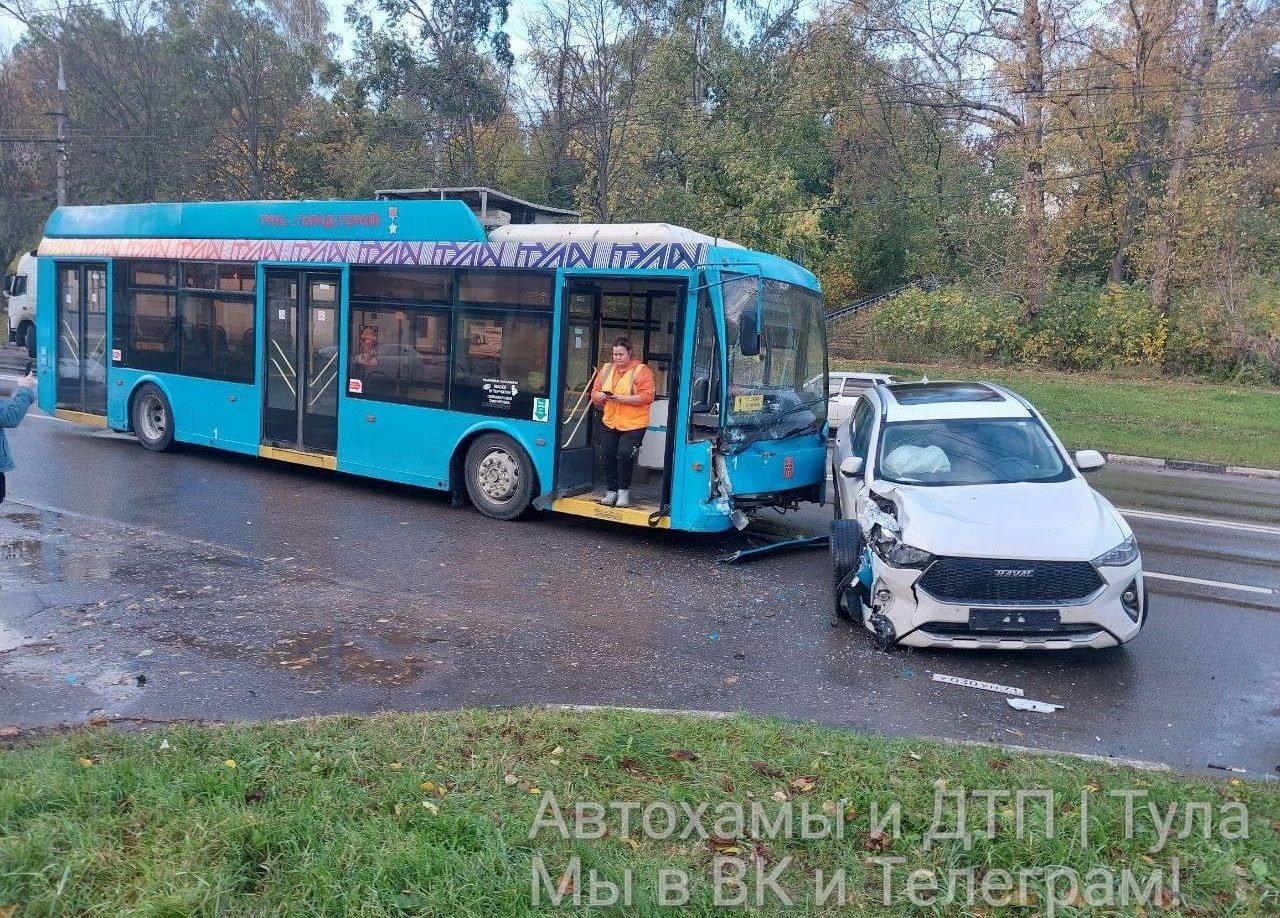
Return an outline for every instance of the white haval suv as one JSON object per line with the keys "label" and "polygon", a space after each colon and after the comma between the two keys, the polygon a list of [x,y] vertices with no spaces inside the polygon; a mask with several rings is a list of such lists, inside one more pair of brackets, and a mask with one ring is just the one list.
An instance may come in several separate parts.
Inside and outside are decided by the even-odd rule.
{"label": "white haval suv", "polygon": [[836,611],[872,631],[882,646],[1030,649],[1100,648],[1125,643],[1137,635],[1147,616],[1147,602],[1140,555],[1133,533],[1119,512],[1085,481],[1081,473],[1101,468],[1106,461],[1097,451],[1081,450],[1071,457],[1039,413],[1022,396],[990,383],[923,382],[880,385],[864,393],[850,418],[837,431],[832,461],[835,497],[832,550]]}

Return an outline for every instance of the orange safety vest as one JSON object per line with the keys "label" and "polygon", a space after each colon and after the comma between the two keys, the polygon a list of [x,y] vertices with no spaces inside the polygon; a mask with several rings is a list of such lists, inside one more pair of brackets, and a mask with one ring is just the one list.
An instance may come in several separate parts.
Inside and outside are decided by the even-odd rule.
{"label": "orange safety vest", "polygon": [[612,391],[614,395],[648,395],[647,400],[641,404],[623,404],[610,400],[603,403],[603,423],[614,430],[628,431],[646,428],[649,422],[651,404],[654,399],[654,382],[652,373],[646,365],[639,361],[633,361],[632,365],[618,377],[612,361],[604,366],[594,387],[596,391]]}

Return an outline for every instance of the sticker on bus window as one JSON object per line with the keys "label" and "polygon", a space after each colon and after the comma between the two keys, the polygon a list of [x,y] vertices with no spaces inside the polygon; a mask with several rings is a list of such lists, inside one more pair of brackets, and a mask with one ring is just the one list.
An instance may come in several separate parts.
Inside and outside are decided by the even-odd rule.
{"label": "sticker on bus window", "polygon": [[349,381],[349,392],[353,394],[362,394],[362,380],[357,378],[351,378]]}
{"label": "sticker on bus window", "polygon": [[547,422],[549,419],[549,399],[539,397],[535,397],[533,401],[532,420],[539,422]]}
{"label": "sticker on bus window", "polygon": [[379,330],[377,326],[371,325],[361,325],[359,331],[359,349],[354,361],[359,365],[365,367],[376,367],[378,363],[378,356]]}
{"label": "sticker on bus window", "polygon": [[282,321],[286,320],[286,309],[278,309],[278,320]]}
{"label": "sticker on bus window", "polygon": [[111,353],[111,357],[113,362],[122,362],[122,353],[121,349],[112,349]]}
{"label": "sticker on bus window", "polygon": [[737,395],[734,399],[734,411],[746,413],[762,411],[764,406],[764,398],[763,394],[753,394],[751,395]]}
{"label": "sticker on bus window", "polygon": [[327,321],[327,311],[323,309],[315,309],[316,318],[317,322],[323,322]]}

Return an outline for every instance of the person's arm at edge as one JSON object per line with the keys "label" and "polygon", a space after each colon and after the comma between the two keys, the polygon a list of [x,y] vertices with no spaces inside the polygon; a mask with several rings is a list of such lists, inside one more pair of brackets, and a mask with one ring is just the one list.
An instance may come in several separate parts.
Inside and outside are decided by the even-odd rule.
{"label": "person's arm at edge", "polygon": [[21,422],[35,398],[34,392],[29,388],[24,387],[17,389],[12,397],[6,402],[0,403],[0,428],[14,428]]}

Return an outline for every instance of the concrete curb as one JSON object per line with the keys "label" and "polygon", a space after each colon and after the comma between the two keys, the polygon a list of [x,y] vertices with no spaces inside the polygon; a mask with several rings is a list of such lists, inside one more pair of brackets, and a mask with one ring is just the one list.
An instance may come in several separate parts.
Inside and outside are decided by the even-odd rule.
{"label": "concrete curb", "polygon": [[1104,453],[1109,461],[1117,464],[1148,468],[1161,468],[1180,471],[1231,475],[1276,480],[1280,480],[1280,470],[1239,466],[1183,460],[1166,459],[1111,453]]}

